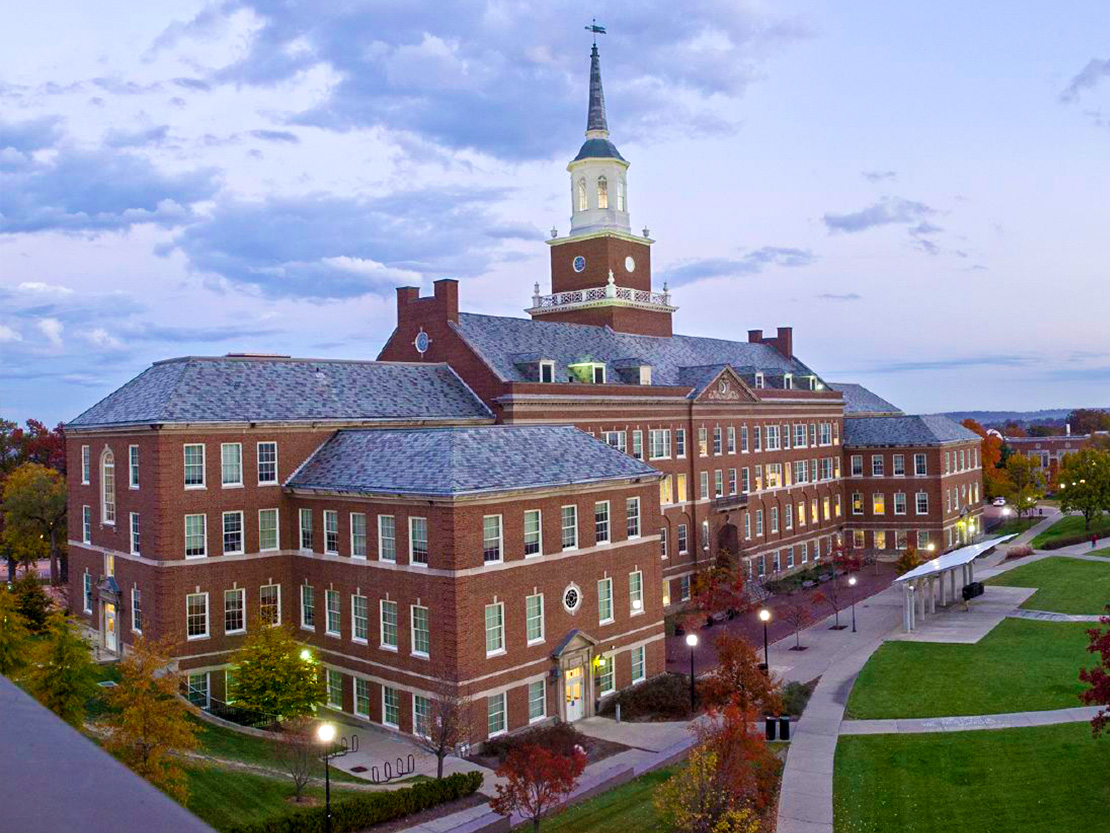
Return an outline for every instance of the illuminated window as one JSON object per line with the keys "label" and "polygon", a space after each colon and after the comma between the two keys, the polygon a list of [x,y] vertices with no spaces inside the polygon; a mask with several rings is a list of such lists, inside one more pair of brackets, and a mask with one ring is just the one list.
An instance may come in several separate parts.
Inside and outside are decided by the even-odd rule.
{"label": "illuminated window", "polygon": [[597,181],[598,199],[598,209],[608,209],[609,205],[608,194],[608,185],[607,180],[604,176],[600,176]]}

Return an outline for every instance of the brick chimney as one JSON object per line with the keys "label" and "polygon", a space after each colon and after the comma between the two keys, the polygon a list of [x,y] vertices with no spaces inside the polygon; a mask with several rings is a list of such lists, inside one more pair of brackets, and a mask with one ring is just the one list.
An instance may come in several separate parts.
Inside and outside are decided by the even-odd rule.
{"label": "brick chimney", "polygon": [[774,340],[776,349],[787,359],[793,359],[792,342],[792,327],[777,327],[777,335]]}
{"label": "brick chimney", "polygon": [[457,280],[445,278],[434,282],[434,295],[444,313],[447,320],[458,323],[459,313],[459,289]]}
{"label": "brick chimney", "polygon": [[756,344],[763,343],[763,331],[760,329],[748,330],[748,342]]}
{"label": "brick chimney", "polygon": [[459,314],[458,281],[453,279],[442,279],[434,282],[434,296],[421,298],[419,287],[397,287],[396,292],[398,326],[410,320],[426,320],[430,317],[457,323]]}

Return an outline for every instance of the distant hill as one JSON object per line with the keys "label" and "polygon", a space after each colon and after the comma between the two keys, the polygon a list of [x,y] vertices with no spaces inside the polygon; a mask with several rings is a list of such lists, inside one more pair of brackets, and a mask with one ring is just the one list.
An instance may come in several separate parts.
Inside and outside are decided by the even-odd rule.
{"label": "distant hill", "polygon": [[[1013,422],[1023,425],[1044,424],[1050,424],[1054,423],[1062,425],[1064,421],[1075,408],[1062,408],[1030,411],[979,411],[947,412],[943,415],[958,421],[970,418],[984,425],[1000,425]],[[1110,408],[1100,407],[1097,410],[1110,410]]]}

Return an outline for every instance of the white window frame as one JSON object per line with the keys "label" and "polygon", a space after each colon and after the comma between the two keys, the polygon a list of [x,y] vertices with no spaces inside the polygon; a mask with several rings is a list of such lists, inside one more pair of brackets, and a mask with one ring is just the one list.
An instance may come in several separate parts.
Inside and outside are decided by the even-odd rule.
{"label": "white window frame", "polygon": [[139,467],[140,463],[139,446],[134,444],[128,445],[128,459],[129,489],[136,490],[140,488],[140,476]]}
{"label": "white window frame", "polygon": [[[545,641],[545,608],[544,595],[542,592],[526,596],[525,603],[526,624],[525,633],[528,646],[540,644]],[[534,599],[538,599],[539,605],[539,636],[534,638],[529,636],[530,630],[530,625],[532,618],[529,611],[529,602]]]}
{"label": "white window frame", "polygon": [[[408,520],[409,536],[409,564],[427,569],[430,553],[429,529],[427,516],[410,516]],[[415,534],[416,522],[422,522],[424,531],[423,541],[424,545],[423,561],[416,561],[416,554],[415,545],[416,538]]]}
{"label": "white window frame", "polygon": [[[131,630],[135,633],[142,634],[141,593],[141,589],[133,586],[131,590]],[[136,610],[140,611],[138,617],[136,617]]]}
{"label": "white window frame", "polygon": [[[382,562],[397,563],[396,516],[379,514],[377,517],[378,537],[378,560]],[[391,556],[386,554],[386,543],[387,541],[386,530],[387,525],[392,527],[392,533],[389,537]]]}
{"label": "white window frame", "polygon": [[263,594],[262,591],[271,588],[275,588],[277,595],[277,607],[275,621],[271,623],[263,622],[263,624],[274,626],[281,626],[283,611],[281,584],[279,583],[266,584],[261,586],[259,592],[259,613],[261,618]]}
{"label": "white window frame", "polygon": [[[343,707],[343,674],[336,669],[327,669],[326,686],[327,707],[342,711]],[[338,700],[333,700],[333,695],[337,689],[339,695]],[[338,678],[338,685],[333,687],[333,681]]]}
{"label": "white window frame", "polygon": [[[430,609],[424,605],[411,604],[410,607],[410,652],[412,656],[425,659],[430,658]],[[416,614],[418,610],[424,611],[425,628],[424,632],[427,638],[428,650],[426,651],[416,650],[417,641]]]}
{"label": "white window frame", "polygon": [[[185,559],[197,559],[208,557],[207,536],[207,515],[204,513],[189,513],[184,516],[183,526]],[[198,517],[202,519],[202,538],[204,546],[204,550],[201,554],[188,555],[188,542],[189,538],[188,525],[188,519],[191,517],[195,518]]]}
{"label": "white window frame", "polygon": [[[325,635],[335,637],[341,638],[341,596],[339,591],[329,588],[325,590]],[[332,612],[332,607],[330,603],[332,598],[335,598],[337,602],[335,612],[337,620],[337,626],[333,631],[331,618]]]}
{"label": "white window frame", "polygon": [[[349,515],[350,554],[352,559],[366,560],[368,551],[367,528],[366,513],[352,512]],[[361,554],[356,545],[356,518],[361,518],[362,534]]]}
{"label": "white window frame", "polygon": [[[338,510],[323,510],[323,526],[324,540],[323,545],[325,554],[338,555],[339,533],[339,515]],[[335,542],[334,549],[329,548],[329,519],[334,520],[335,532],[334,530]]]}
{"label": "white window frame", "polygon": [[[381,599],[379,602],[379,648],[396,653],[399,649],[399,602],[389,599]],[[387,605],[392,605],[392,609],[394,614],[394,621],[393,626],[395,643],[391,644],[385,641],[386,629],[385,613]]]}
{"label": "white window frame", "polygon": [[[523,523],[524,537],[523,542],[525,558],[533,558],[543,556],[543,530],[542,509],[526,509],[523,515]],[[537,548],[535,552],[528,553],[529,541],[528,520],[530,515],[534,515],[537,522],[537,528],[535,532],[536,538],[535,544]]]}
{"label": "white window frame", "polygon": [[[278,508],[267,508],[258,510],[259,552],[272,552],[280,550],[280,512]],[[262,522],[264,513],[272,512],[274,519],[274,546],[270,547],[263,547],[263,531]]]}
{"label": "white window frame", "polygon": [[[487,697],[487,738],[493,738],[507,733],[507,723],[507,697],[505,692],[498,692]],[[500,713],[500,724],[501,728],[491,731],[490,729],[492,717],[496,713]],[[496,712],[492,707],[494,701],[499,701],[500,705],[500,709]]]}
{"label": "white window frame", "polygon": [[[608,545],[612,543],[612,517],[610,500],[595,502],[594,510],[595,522],[595,545]],[[603,520],[599,520],[599,510],[603,511]],[[604,533],[604,537],[600,536]]]}
{"label": "white window frame", "polygon": [[136,512],[129,512],[129,537],[130,553],[133,555],[140,555],[141,551],[141,541],[140,514]]}
{"label": "white window frame", "polygon": [[[211,631],[210,624],[210,616],[209,593],[207,592],[186,594],[185,604],[186,606],[186,640],[189,641],[201,640],[210,638]],[[204,601],[204,607],[205,629],[202,634],[189,635],[189,599],[194,597],[203,597]]]}
{"label": "white window frame", "polygon": [[[258,441],[256,447],[257,486],[279,485],[278,454],[278,445],[276,441]],[[274,471],[274,480],[262,480],[262,447],[273,445],[274,455],[273,465]]]}
{"label": "white window frame", "polygon": [[[350,596],[351,636],[352,642],[359,644],[367,645],[369,633],[369,600],[366,596],[353,592]],[[363,602],[363,614],[362,618],[364,635],[359,637],[357,625],[360,617],[356,614],[357,603],[358,599]]]}
{"label": "white window frame", "polygon": [[[504,602],[495,602],[485,606],[483,623],[485,636],[486,654],[487,658],[503,655],[506,651],[504,608]],[[489,648],[491,630],[489,622],[489,612],[491,608],[498,609],[498,623],[496,627],[500,644],[493,648]]]}
{"label": "white window frame", "polygon": [[[914,476],[922,477],[928,475],[927,456],[923,453],[914,453]],[[919,461],[921,463],[920,468],[918,465]]]}
{"label": "white window frame", "polygon": [[[503,518],[501,514],[484,515],[482,521],[482,556],[484,565],[504,563],[504,550],[504,533]],[[488,558],[486,554],[487,547],[486,526],[487,521],[496,521],[497,529],[496,547],[497,551],[497,558]]]}
{"label": "white window frame", "polygon": [[[245,588],[230,588],[224,590],[223,596],[224,600],[224,631],[225,635],[236,635],[246,633],[248,614]],[[242,624],[240,628],[227,629],[227,612],[228,598],[229,594],[233,594],[238,595],[240,605],[239,605],[242,618]]]}
{"label": "white window frame", "polygon": [[[365,719],[369,720],[370,716],[370,706],[371,694],[370,681],[361,677],[355,676],[353,679],[353,698],[352,709],[354,714]],[[365,704],[364,710],[360,708],[360,702]]]}
{"label": "white window frame", "polygon": [[91,614],[93,609],[92,590],[92,575],[86,571],[83,575],[83,612]]}
{"label": "white window frame", "polygon": [[[615,622],[615,606],[613,596],[613,582],[611,577],[601,579],[597,581],[599,625],[606,625]],[[603,601],[606,597],[608,599],[609,617],[602,617]],[[606,589],[603,594],[603,587]]]}
{"label": "white window frame", "polygon": [[[118,508],[118,479],[114,459],[114,451],[110,448],[106,447],[102,453],[99,462],[101,517],[101,524],[114,527]],[[109,467],[111,468],[111,477],[107,474]]]}
{"label": "white window frame", "polygon": [[[560,520],[562,551],[571,551],[578,550],[579,540],[577,504],[561,505]],[[566,521],[566,513],[568,509],[571,511],[573,519],[573,525],[568,527]],[[573,529],[573,542],[567,545],[567,530]]]}
{"label": "white window frame", "polygon": [[92,518],[92,507],[89,505],[82,505],[82,543],[87,544],[91,544]]}
{"label": "white window frame", "polygon": [[[400,690],[392,686],[388,686],[383,684],[381,690],[382,725],[394,729],[399,729],[401,710],[401,701]],[[395,702],[396,722],[390,722],[387,718],[388,711],[386,702],[387,696],[387,692],[392,692]]]}
{"label": "white window frame", "polygon": [[[640,538],[642,531],[642,518],[640,498],[638,497],[626,498],[626,540],[634,540]],[[634,513],[630,511],[634,506],[635,510]],[[634,519],[635,522],[634,527],[632,522]]]}
{"label": "white window frame", "polygon": [[[542,383],[555,383],[555,363],[552,361],[539,361],[539,381]],[[545,379],[545,370],[549,378]]]}
{"label": "white window frame", "polygon": [[[315,537],[314,532],[313,512],[311,508],[301,507],[298,511],[298,520],[299,524],[298,533],[298,539],[299,549],[303,552],[310,552],[314,550]],[[310,534],[310,543],[312,546],[304,547],[306,529]],[[308,523],[306,528],[305,519],[308,518]]]}
{"label": "white window frame", "polygon": [[88,445],[81,445],[81,485],[89,485],[91,476],[91,447]]}
{"label": "white window frame", "polygon": [[[632,684],[637,684],[646,680],[646,648],[643,644],[631,649],[631,664]],[[639,676],[636,672],[637,664],[639,664],[640,670]],[[637,663],[637,657],[639,657],[639,663]]]}
{"label": "white window frame", "polygon": [[[235,442],[233,443],[221,443],[220,448],[221,478],[221,488],[241,488],[244,486],[243,471],[243,466],[242,443]],[[228,465],[227,459],[226,459],[228,451],[234,449],[239,459],[231,461],[237,466],[238,476],[238,480],[225,481],[225,471]]]}
{"label": "white window frame", "polygon": [[[203,443],[188,443],[183,445],[183,475],[184,489],[189,490],[202,490],[206,488],[206,445]],[[200,467],[201,479],[200,483],[191,484],[187,482],[189,464],[188,461],[188,448],[200,448]]]}
{"label": "white window frame", "polygon": [[[300,587],[300,627],[305,630],[315,632],[315,624],[316,604],[315,593],[313,585],[303,584]],[[312,598],[311,606],[312,610],[313,622],[309,624],[306,620],[306,613],[308,606],[306,603],[306,590],[311,594]]]}
{"label": "white window frame", "polygon": [[[645,612],[643,588],[643,574],[642,570],[634,570],[629,575],[629,607],[631,616],[641,615]],[[639,601],[639,607],[635,606],[637,601]]]}
{"label": "white window frame", "polygon": [[[546,697],[546,684],[544,680],[538,680],[527,683],[527,688],[529,712],[529,724],[535,724],[547,718],[546,710],[547,708]],[[540,713],[533,716],[533,704],[538,701],[540,705]],[[540,694],[539,699],[533,695],[534,690],[538,690]]]}
{"label": "white window frame", "polygon": [[[929,515],[929,497],[927,492],[923,491],[920,491],[915,494],[915,515]],[[922,510],[922,500],[924,497],[924,510]]]}

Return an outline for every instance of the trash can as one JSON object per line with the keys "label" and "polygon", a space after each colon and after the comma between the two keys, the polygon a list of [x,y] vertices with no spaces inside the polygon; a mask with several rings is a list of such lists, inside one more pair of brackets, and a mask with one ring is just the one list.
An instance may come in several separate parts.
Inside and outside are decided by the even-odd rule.
{"label": "trash can", "polygon": [[765,715],[765,723],[766,741],[772,741],[776,740],[776,729],[777,721],[772,715]]}
{"label": "trash can", "polygon": [[779,716],[778,723],[779,738],[783,741],[790,741],[790,717],[787,715]]}

